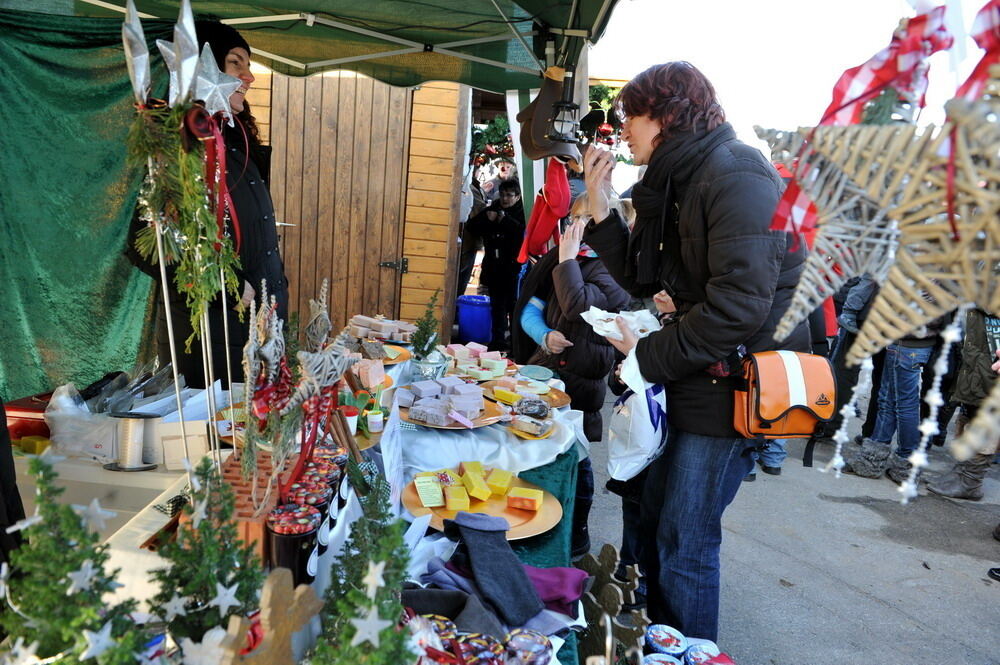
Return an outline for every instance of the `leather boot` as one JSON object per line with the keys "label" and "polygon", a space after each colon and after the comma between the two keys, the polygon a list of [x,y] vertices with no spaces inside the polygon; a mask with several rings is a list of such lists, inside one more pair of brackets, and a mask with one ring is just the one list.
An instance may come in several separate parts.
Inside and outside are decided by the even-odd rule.
{"label": "leather boot", "polygon": [[1000,541],[1000,524],[999,522],[993,531],[993,535],[994,539]]}
{"label": "leather boot", "polygon": [[944,497],[978,501],[983,498],[982,484],[984,478],[990,467],[994,455],[978,453],[967,461],[958,463],[947,473],[928,483],[927,487],[929,491]]}

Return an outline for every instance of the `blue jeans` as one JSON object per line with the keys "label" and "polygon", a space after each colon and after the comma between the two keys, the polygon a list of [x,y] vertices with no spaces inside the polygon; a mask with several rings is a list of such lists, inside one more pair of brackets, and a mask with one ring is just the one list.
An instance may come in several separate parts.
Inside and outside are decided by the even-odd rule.
{"label": "blue jeans", "polygon": [[932,347],[909,347],[891,343],[887,349],[881,385],[878,396],[878,413],[871,439],[884,443],[890,443],[895,433],[897,440],[896,454],[905,459],[917,448],[921,437],[919,429],[920,411],[921,376],[923,365],[927,363],[932,353]]}
{"label": "blue jeans", "polygon": [[[763,466],[781,468],[782,465],[788,454],[786,448],[787,440],[782,439],[767,440],[767,445],[765,449],[761,451],[753,451],[751,456],[754,461],[760,460]],[[751,474],[754,469],[751,466]]]}
{"label": "blue jeans", "polygon": [[651,622],[671,625],[687,636],[717,641],[720,583],[721,516],[732,501],[752,465],[751,452],[756,442],[740,438],[719,438],[683,432],[670,427],[664,453],[650,465],[641,505],[642,535],[641,552],[648,589],[648,614]]}

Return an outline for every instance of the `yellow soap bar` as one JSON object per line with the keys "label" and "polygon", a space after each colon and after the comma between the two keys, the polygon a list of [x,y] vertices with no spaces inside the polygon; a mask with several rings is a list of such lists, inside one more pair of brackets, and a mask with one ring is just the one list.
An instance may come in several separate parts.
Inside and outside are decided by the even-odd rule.
{"label": "yellow soap bar", "polygon": [[433,473],[444,487],[462,484],[461,483],[460,476],[451,469],[442,469]]}
{"label": "yellow soap bar", "polygon": [[493,388],[493,395],[498,400],[508,404],[513,404],[521,399],[521,395],[513,391],[495,386]]}
{"label": "yellow soap bar", "polygon": [[481,501],[487,500],[491,496],[492,492],[481,474],[470,471],[462,476],[462,481],[465,488],[470,496]]}
{"label": "yellow soap bar", "polygon": [[468,462],[461,462],[459,466],[459,474],[464,475],[470,472],[479,474],[484,476],[484,472],[482,462],[476,461],[470,461]]}
{"label": "yellow soap bar", "polygon": [[507,496],[507,501],[508,507],[521,509],[525,510],[536,511],[540,509],[544,496],[541,490],[518,487],[514,487],[509,490]]}
{"label": "yellow soap bar", "polygon": [[513,475],[511,472],[501,469],[493,469],[485,480],[492,493],[500,496],[502,496],[508,493]]}
{"label": "yellow soap bar", "polygon": [[418,475],[414,481],[415,486],[419,499],[424,507],[430,508],[444,506],[445,502],[443,489],[437,478],[433,476],[422,476]]}
{"label": "yellow soap bar", "polygon": [[48,438],[36,435],[23,436],[20,440],[20,448],[25,454],[40,455],[48,448],[51,442]]}
{"label": "yellow soap bar", "polygon": [[470,506],[470,499],[465,487],[459,486],[450,486],[444,488],[446,507],[447,510],[455,511],[468,510]]}

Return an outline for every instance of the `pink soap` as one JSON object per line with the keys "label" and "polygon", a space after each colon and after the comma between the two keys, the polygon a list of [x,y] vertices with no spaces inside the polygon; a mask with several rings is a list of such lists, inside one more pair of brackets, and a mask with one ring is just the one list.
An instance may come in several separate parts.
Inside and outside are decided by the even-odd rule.
{"label": "pink soap", "polygon": [[448,414],[449,417],[458,423],[467,428],[471,429],[474,427],[473,422],[461,414],[454,410],[451,410]]}
{"label": "pink soap", "polygon": [[479,358],[481,354],[488,351],[487,346],[474,342],[469,342],[466,346],[469,352],[469,358]]}
{"label": "pink soap", "polygon": [[500,351],[486,351],[479,354],[479,359],[488,359],[501,360],[502,358]]}
{"label": "pink soap", "polygon": [[352,368],[356,373],[362,385],[367,388],[374,388],[381,385],[385,379],[384,368],[381,360],[375,360],[363,359],[354,365]]}
{"label": "pink soap", "polygon": [[447,354],[455,358],[460,358],[464,359],[469,357],[469,351],[464,345],[458,344],[449,344],[446,348]]}
{"label": "pink soap", "polygon": [[509,377],[505,376],[500,378],[495,381],[495,387],[506,389],[512,392],[517,392],[517,380],[513,377]]}

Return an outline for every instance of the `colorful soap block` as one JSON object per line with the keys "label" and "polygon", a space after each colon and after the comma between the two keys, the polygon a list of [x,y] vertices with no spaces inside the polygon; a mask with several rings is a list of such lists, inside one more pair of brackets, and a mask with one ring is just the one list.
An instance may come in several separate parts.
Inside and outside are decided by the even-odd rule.
{"label": "colorful soap block", "polygon": [[419,473],[414,480],[415,487],[420,501],[423,506],[429,508],[445,506],[444,489],[435,475],[426,476]]}
{"label": "colorful soap block", "polygon": [[460,475],[464,475],[470,472],[476,473],[483,475],[484,472],[482,462],[478,461],[470,461],[466,462],[461,462],[459,466],[459,471]]}
{"label": "colorful soap block", "polygon": [[444,486],[460,485],[461,481],[460,477],[453,469],[441,469],[435,472],[432,472],[437,478],[440,483]]}
{"label": "colorful soap block", "polygon": [[528,416],[518,415],[512,419],[511,424],[513,428],[533,436],[539,436],[546,432],[549,427],[548,421],[543,421],[532,418]]}
{"label": "colorful soap block", "polygon": [[467,383],[463,383],[462,385],[455,386],[452,390],[452,395],[458,397],[482,397],[484,393],[484,389],[477,385]]}
{"label": "colorful soap block", "polygon": [[456,511],[468,510],[470,506],[470,500],[468,492],[464,486],[450,486],[444,488],[446,510]]}
{"label": "colorful soap block", "polygon": [[474,358],[478,358],[483,353],[488,351],[488,348],[484,345],[474,342],[470,342],[466,344],[466,346],[470,353],[470,357]]}
{"label": "colorful soap block", "polygon": [[506,372],[507,365],[507,361],[503,359],[480,358],[480,366],[485,369],[488,369],[494,372],[499,372],[502,374]]}
{"label": "colorful soap block", "polygon": [[517,393],[504,388],[496,387],[493,388],[493,396],[498,400],[508,404],[513,404],[520,400],[522,396]]}
{"label": "colorful soap block", "polygon": [[440,387],[443,394],[452,394],[457,386],[465,385],[465,382],[461,379],[455,376],[447,376],[434,380]]}
{"label": "colorful soap block", "polygon": [[540,509],[544,496],[542,490],[519,487],[514,487],[509,489],[507,496],[507,504],[509,508],[514,508],[532,511],[536,511]]}
{"label": "colorful soap block", "polygon": [[21,450],[26,454],[40,455],[52,444],[49,438],[37,435],[30,435],[22,437],[19,441]]}
{"label": "colorful soap block", "polygon": [[473,418],[469,418],[469,412],[463,412],[453,409],[447,413],[447,417],[460,425],[469,429],[473,429],[474,427]]}
{"label": "colorful soap block", "polygon": [[483,501],[487,500],[491,496],[492,491],[486,482],[481,473],[470,472],[462,476],[462,482],[470,497]]}
{"label": "colorful soap block", "polygon": [[479,357],[481,361],[483,359],[488,359],[499,360],[503,358],[500,351],[488,351],[482,352]]}
{"label": "colorful soap block", "polygon": [[401,387],[396,389],[395,394],[395,402],[401,407],[408,408],[412,406],[415,400],[415,397],[409,389]]}
{"label": "colorful soap block", "polygon": [[470,357],[469,349],[463,345],[459,344],[450,344],[446,347],[448,355],[449,355],[457,359],[469,359]]}
{"label": "colorful soap block", "polygon": [[468,375],[477,380],[484,381],[493,379],[495,376],[494,371],[487,368],[475,367],[470,367],[467,371]]}
{"label": "colorful soap block", "polygon": [[372,389],[382,385],[385,380],[384,368],[382,360],[362,359],[350,368],[357,376],[360,383],[366,388]]}
{"label": "colorful soap block", "polygon": [[424,381],[416,382],[410,386],[410,389],[416,398],[423,398],[432,397],[441,394],[441,386],[432,380],[426,380]]}
{"label": "colorful soap block", "polygon": [[507,495],[513,476],[512,472],[501,469],[493,469],[486,478],[486,482],[492,493],[499,496]]}
{"label": "colorful soap block", "polygon": [[506,389],[512,392],[517,392],[517,380],[513,377],[503,376],[505,377],[498,378],[495,383],[495,387],[498,387]]}

